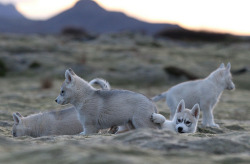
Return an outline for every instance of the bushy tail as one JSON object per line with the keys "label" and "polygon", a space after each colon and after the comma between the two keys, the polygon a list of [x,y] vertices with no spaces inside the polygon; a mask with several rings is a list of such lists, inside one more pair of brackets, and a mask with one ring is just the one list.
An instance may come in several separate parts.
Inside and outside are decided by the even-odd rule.
{"label": "bushy tail", "polygon": [[166,98],[167,94],[167,92],[164,92],[150,99],[153,101],[156,102],[164,98]]}
{"label": "bushy tail", "polygon": [[94,84],[100,85],[100,87],[104,90],[110,90],[111,89],[110,84],[105,80],[100,78],[96,78],[92,80],[88,83],[91,85],[95,85]]}

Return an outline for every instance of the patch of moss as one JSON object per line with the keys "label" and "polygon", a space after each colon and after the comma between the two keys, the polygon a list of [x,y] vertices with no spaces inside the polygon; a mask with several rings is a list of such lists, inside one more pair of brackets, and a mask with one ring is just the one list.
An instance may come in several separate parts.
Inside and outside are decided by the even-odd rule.
{"label": "patch of moss", "polygon": [[244,128],[238,125],[228,125],[230,126],[225,126],[227,129],[234,130],[238,131],[245,130]]}
{"label": "patch of moss", "polygon": [[205,128],[198,127],[197,130],[197,132],[201,133],[210,134],[216,134],[223,133],[223,131],[217,128],[213,128],[209,127]]}

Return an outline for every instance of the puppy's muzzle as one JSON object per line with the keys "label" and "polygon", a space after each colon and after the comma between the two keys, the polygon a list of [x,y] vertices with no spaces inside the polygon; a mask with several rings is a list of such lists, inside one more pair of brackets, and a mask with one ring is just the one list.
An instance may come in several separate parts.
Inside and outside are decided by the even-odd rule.
{"label": "puppy's muzzle", "polygon": [[178,127],[178,129],[177,129],[179,133],[183,133],[183,128],[182,127]]}

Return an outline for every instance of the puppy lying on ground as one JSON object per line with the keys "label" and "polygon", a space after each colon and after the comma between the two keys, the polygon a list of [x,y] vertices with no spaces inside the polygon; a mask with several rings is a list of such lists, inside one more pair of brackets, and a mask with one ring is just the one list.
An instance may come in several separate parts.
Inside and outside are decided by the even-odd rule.
{"label": "puppy lying on ground", "polygon": [[183,133],[195,133],[197,128],[198,121],[199,119],[200,109],[198,104],[195,104],[191,110],[185,108],[185,104],[184,100],[181,100],[177,107],[176,112],[172,120],[171,121],[166,119],[163,115],[155,113],[152,114],[151,119],[154,123],[157,123],[161,125],[161,129],[167,129],[174,132]]}

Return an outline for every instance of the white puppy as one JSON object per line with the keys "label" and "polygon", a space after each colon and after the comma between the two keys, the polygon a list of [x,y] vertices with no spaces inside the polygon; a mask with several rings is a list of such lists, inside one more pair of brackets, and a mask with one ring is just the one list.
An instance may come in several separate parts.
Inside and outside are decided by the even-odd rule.
{"label": "white puppy", "polygon": [[84,130],[81,134],[86,135],[97,133],[100,129],[104,129],[116,126],[121,126],[129,124],[131,128],[153,128],[158,129],[158,125],[157,125],[150,121],[151,114],[157,112],[157,109],[154,103],[148,98],[141,94],[130,91],[124,90],[98,90],[94,88],[84,80],[78,76],[71,69],[67,69],[65,73],[65,82],[62,84],[60,93],[56,100],[57,103],[62,105],[70,103],[75,106],[79,119],[82,125]]}

